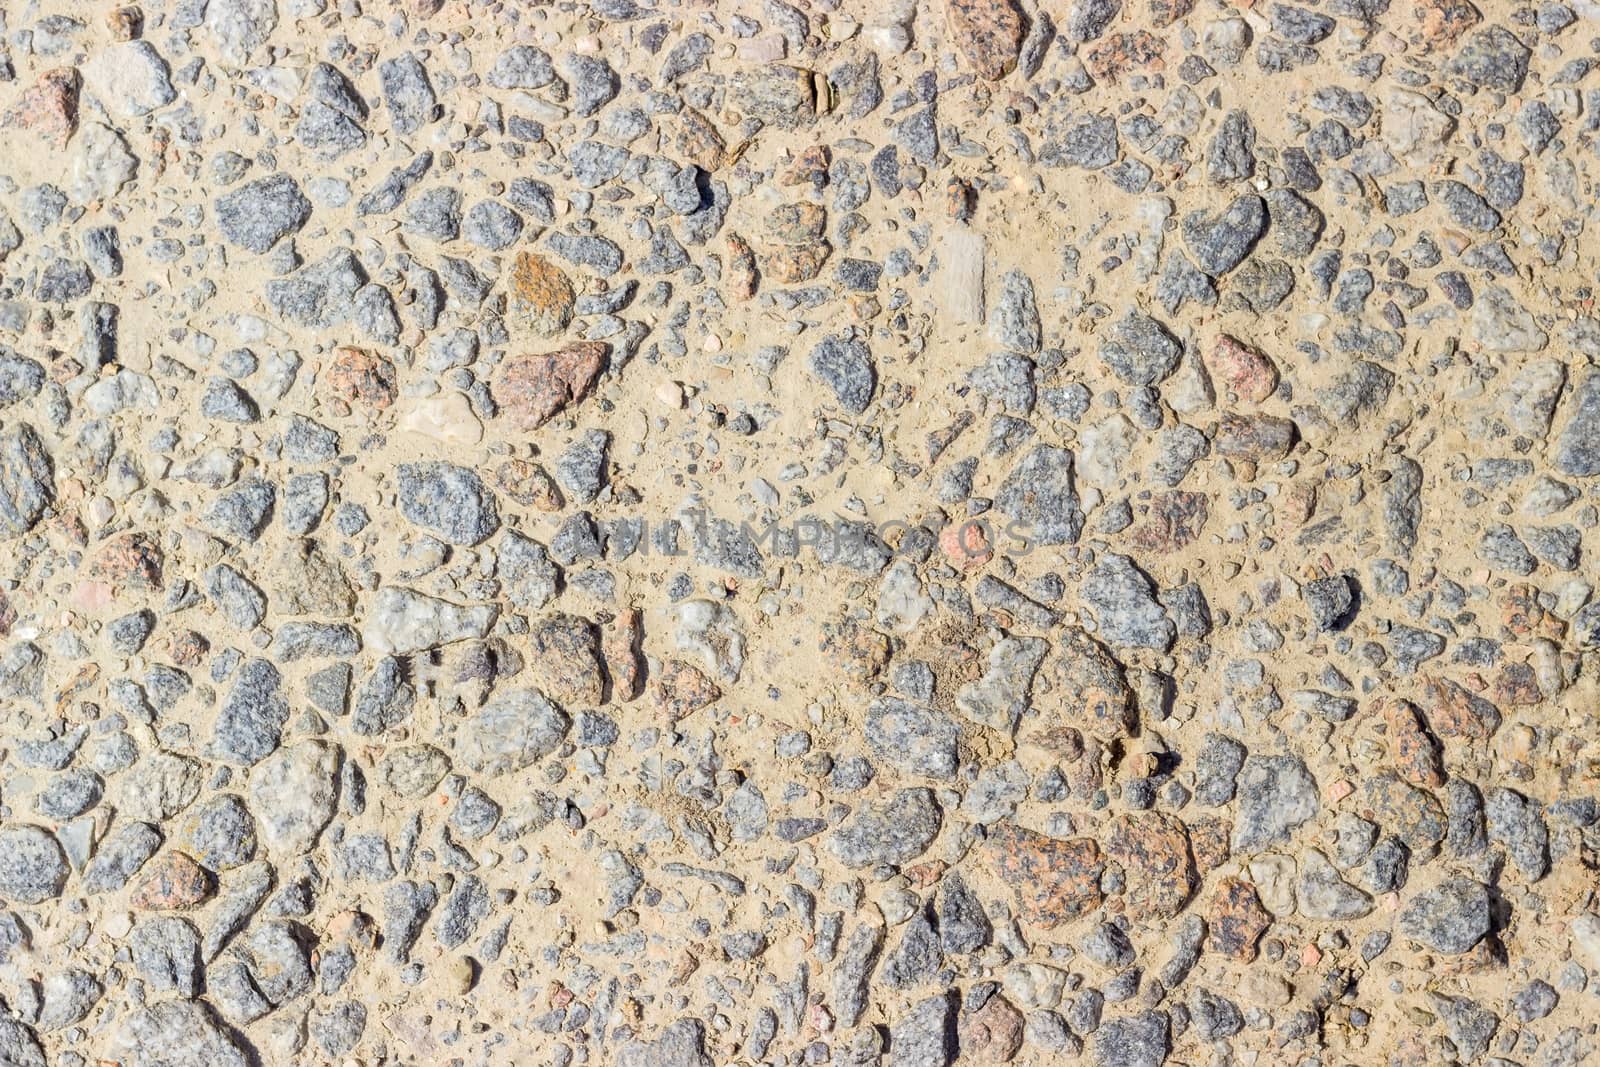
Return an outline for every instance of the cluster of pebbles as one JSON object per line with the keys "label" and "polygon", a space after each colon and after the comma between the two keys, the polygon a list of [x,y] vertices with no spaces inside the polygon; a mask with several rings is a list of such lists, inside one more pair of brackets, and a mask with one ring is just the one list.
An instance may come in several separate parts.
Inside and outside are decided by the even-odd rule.
{"label": "cluster of pebbles", "polygon": [[35,0],[0,13],[0,1055],[4,1067],[236,1067],[293,1064],[947,1067],[961,1063],[1571,1066],[1600,1060],[1600,331],[1590,219],[1600,167],[1600,6],[1588,0],[153,0],[132,5]]}

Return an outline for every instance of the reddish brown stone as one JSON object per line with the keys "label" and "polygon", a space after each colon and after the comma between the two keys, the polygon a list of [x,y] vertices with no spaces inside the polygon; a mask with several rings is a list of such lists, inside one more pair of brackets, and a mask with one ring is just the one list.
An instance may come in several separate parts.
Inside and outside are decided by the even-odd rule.
{"label": "reddish brown stone", "polygon": [[392,404],[397,395],[395,367],[391,361],[377,353],[352,347],[339,347],[324,377],[335,396],[354,406],[358,405],[381,411]]}
{"label": "reddish brown stone", "polygon": [[938,542],[941,553],[950,565],[961,571],[973,571],[981,569],[992,559],[993,553],[982,523],[970,521],[944,527],[939,533]]}
{"label": "reddish brown stone", "polygon": [[730,233],[727,238],[729,261],[726,274],[730,296],[736,301],[742,302],[751,299],[757,291],[759,279],[754,252],[742,236],[736,233]]}
{"label": "reddish brown stone", "polygon": [[1218,454],[1225,457],[1256,461],[1285,458],[1294,442],[1296,425],[1290,420],[1273,416],[1227,413],[1222,416],[1213,439],[1213,446]]}
{"label": "reddish brown stone", "polygon": [[529,636],[530,649],[529,664],[540,688],[547,696],[561,704],[596,705],[602,702],[605,687],[599,639],[594,626],[589,620],[575,615],[559,613],[540,620],[531,629]]}
{"label": "reddish brown stone", "polygon": [[1425,703],[1428,722],[1436,733],[1443,737],[1458,737],[1476,740],[1490,737],[1498,728],[1502,718],[1499,710],[1487,700],[1472,693],[1455,681],[1434,676],[1424,678]]}
{"label": "reddish brown stone", "polygon": [[64,148],[77,126],[79,102],[80,78],[76,70],[71,68],[59,68],[42,73],[34,85],[24,92],[17,104],[0,121],[5,127],[27,129],[35,133],[45,144],[58,149]]}
{"label": "reddish brown stone", "polygon": [[643,692],[644,666],[640,649],[643,633],[641,611],[631,607],[622,611],[602,632],[602,652],[611,686],[611,700],[625,702],[634,700]]}
{"label": "reddish brown stone", "polygon": [[1026,743],[1044,750],[1067,762],[1078,760],[1083,756],[1085,749],[1084,737],[1078,729],[1066,726],[1055,726],[1047,728],[1036,729],[1026,734],[1024,739]]}
{"label": "reddish brown stone", "polygon": [[1016,889],[1022,918],[1044,929],[1051,929],[1077,918],[1099,905],[1102,899],[1100,884],[1104,863],[1098,846],[1092,838],[1058,839],[1010,824],[1004,824],[991,831],[988,844],[1001,879]]}
{"label": "reddish brown stone", "polygon": [[1491,693],[1498,704],[1513,706],[1531,706],[1541,703],[1545,698],[1540,688],[1535,670],[1529,663],[1514,662],[1506,664],[1497,672],[1491,687]]}
{"label": "reddish brown stone", "polygon": [[179,666],[194,667],[202,664],[211,647],[208,639],[201,634],[191,630],[181,630],[171,636],[169,643],[171,660]]}
{"label": "reddish brown stone", "polygon": [[1067,627],[1060,633],[1053,656],[1044,669],[1054,684],[1048,695],[1041,695],[1035,702],[1042,712],[1055,711],[1065,722],[1112,740],[1129,733],[1136,720],[1133,698],[1121,664],[1101,642],[1080,627]]}
{"label": "reddish brown stone", "polygon": [[1006,76],[1015,68],[1026,28],[1025,18],[1011,0],[947,0],[947,19],[951,38],[975,70],[986,79],[997,80]]}
{"label": "reddish brown stone", "polygon": [[945,195],[946,214],[951,220],[964,223],[970,221],[976,211],[977,199],[976,190],[970,182],[957,177],[951,177],[947,183]]}
{"label": "reddish brown stone", "polygon": [[1481,21],[1481,15],[1468,0],[1419,0],[1415,10],[1420,23],[1423,40],[1430,49],[1450,49],[1463,33]]}
{"label": "reddish brown stone", "polygon": [[767,221],[769,231],[775,239],[787,244],[809,245],[822,240],[826,224],[826,211],[819,205],[803,201],[780,205],[769,214]]}
{"label": "reddish brown stone", "polygon": [[827,212],[820,206],[806,201],[781,205],[769,213],[766,226],[774,238],[783,244],[764,256],[762,272],[785,284],[794,284],[815,278],[831,253],[831,246],[823,238]]}
{"label": "reddish brown stone", "polygon": [[1180,819],[1158,811],[1122,814],[1111,825],[1107,845],[1107,856],[1122,866],[1126,877],[1125,899],[1128,914],[1134,918],[1169,918],[1179,913],[1191,897],[1197,880],[1186,828]]}
{"label": "reddish brown stone", "polygon": [[1392,746],[1391,753],[1396,770],[1403,779],[1414,784],[1432,787],[1442,785],[1444,780],[1441,749],[1438,743],[1428,732],[1420,711],[1414,704],[1405,700],[1393,700],[1386,703],[1384,713]]}
{"label": "reddish brown stone", "polygon": [[95,552],[86,573],[89,579],[106,583],[114,589],[142,591],[159,591],[162,587],[162,574],[164,555],[154,535],[142,532],[129,532],[114,536]]}
{"label": "reddish brown stone", "polygon": [[[851,317],[857,322],[865,323],[877,317],[882,309],[881,301],[874,295],[869,293],[859,293],[848,296],[847,301]],[[895,400],[903,401],[909,398],[909,393],[901,388],[900,383],[891,383],[886,392],[883,403],[887,407],[896,408],[900,405]]]}
{"label": "reddish brown stone", "polygon": [[146,867],[144,876],[133,892],[130,903],[141,910],[188,910],[208,899],[212,891],[212,878],[197,861],[180,851],[169,851]]}
{"label": "reddish brown stone", "polygon": [[1540,591],[1534,586],[1524,583],[1518,583],[1509,587],[1503,595],[1501,604],[1502,624],[1513,637],[1522,638],[1533,636],[1542,636],[1559,641],[1566,632],[1566,624],[1557,617],[1547,612],[1539,602]]}
{"label": "reddish brown stone", "polygon": [[376,922],[368,915],[358,910],[350,909],[337,914],[329,921],[326,932],[327,941],[335,945],[346,944],[356,948],[371,948],[377,945],[379,931]]}
{"label": "reddish brown stone", "polygon": [[519,252],[514,262],[511,280],[507,292],[507,312],[508,326],[518,333],[530,333],[542,339],[559,336],[571,322],[576,294],[569,276],[546,257],[523,250]]}
{"label": "reddish brown stone", "polygon": [[1097,738],[1091,736],[1085,737],[1082,757],[1066,765],[1065,773],[1071,795],[1079,797],[1091,797],[1104,787],[1107,758],[1106,746]]}
{"label": "reddish brown stone", "polygon": [[1218,816],[1206,815],[1188,823],[1190,845],[1197,871],[1204,872],[1214,870],[1229,859],[1232,823]]}
{"label": "reddish brown stone", "polygon": [[1161,39],[1142,29],[1134,32],[1111,35],[1087,50],[1085,65],[1096,80],[1107,81],[1116,79],[1129,72],[1143,68],[1152,71],[1160,71],[1164,65],[1162,58],[1163,43]]}
{"label": "reddish brown stone", "polygon": [[1023,1043],[1024,1019],[1022,1013],[999,994],[993,994],[977,1011],[962,1015],[958,1025],[958,1040],[961,1062],[966,1063],[1006,1063],[1018,1054]]}
{"label": "reddish brown stone", "polygon": [[1155,493],[1151,499],[1145,519],[1132,533],[1132,540],[1139,548],[1158,553],[1167,553],[1186,546],[1198,538],[1209,516],[1209,498],[1204,494],[1178,490]]}
{"label": "reddish brown stone", "polygon": [[1263,908],[1253,884],[1238,878],[1225,878],[1218,885],[1207,917],[1210,950],[1243,963],[1251,963],[1256,957],[1259,940],[1271,924],[1271,915]]}
{"label": "reddish brown stone", "polygon": [[1313,483],[1304,482],[1290,484],[1286,491],[1280,495],[1279,500],[1275,507],[1275,517],[1282,523],[1291,528],[1297,528],[1304,525],[1315,512],[1317,500],[1317,488]]}
{"label": "reddish brown stone", "polygon": [[609,346],[602,342],[575,342],[552,353],[517,357],[507,361],[502,370],[498,385],[493,389],[496,402],[511,415],[514,422],[524,430],[537,428],[569,405],[585,397],[603,368],[609,352]]}
{"label": "reddish brown stone", "polygon": [[1253,403],[1259,403],[1267,399],[1277,387],[1279,377],[1276,367],[1261,351],[1225,334],[1219,336],[1205,360],[1208,371],[1240,399]]}
{"label": "reddish brown stone", "polygon": [[768,253],[764,260],[762,268],[764,274],[783,284],[796,284],[811,280],[819,274],[823,265],[831,254],[831,246],[825,241],[810,245],[793,245],[780,248]]}
{"label": "reddish brown stone", "polygon": [[800,153],[780,177],[780,185],[787,186],[808,185],[821,189],[828,183],[831,152],[826,145],[813,145]]}
{"label": "reddish brown stone", "polygon": [[503,461],[495,470],[496,487],[517,503],[546,512],[559,511],[563,505],[563,497],[556,483],[543,466],[534,462],[518,459]]}
{"label": "reddish brown stone", "polygon": [[665,664],[653,687],[655,703],[659,709],[666,713],[670,721],[678,720],[717,701],[722,695],[720,688],[705,674],[697,668],[680,660],[669,660]]}

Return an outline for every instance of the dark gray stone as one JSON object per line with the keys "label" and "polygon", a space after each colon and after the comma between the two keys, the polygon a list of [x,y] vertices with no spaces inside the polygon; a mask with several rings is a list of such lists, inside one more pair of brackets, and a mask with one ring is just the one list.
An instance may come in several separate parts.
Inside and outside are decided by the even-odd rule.
{"label": "dark gray stone", "polygon": [[448,543],[468,546],[480,544],[499,528],[500,520],[495,497],[475,472],[467,468],[441,461],[400,464],[396,473],[397,504],[402,515],[408,520],[432,531]]}
{"label": "dark gray stone", "polygon": [[248,766],[257,763],[278,748],[281,738],[282,728],[289,715],[288,705],[280,691],[281,673],[269,660],[252,658],[241,667],[233,686],[219,713],[213,737],[214,748],[219,757]]}
{"label": "dark gray stone", "polygon": [[1183,351],[1182,346],[1160,321],[1131,308],[1108,328],[1099,345],[1099,358],[1124,382],[1131,385],[1154,385],[1168,377],[1176,368]]}
{"label": "dark gray stone", "polygon": [[829,387],[841,407],[851,414],[862,414],[870,403],[876,382],[876,374],[870,349],[861,341],[839,337],[828,337],[812,349],[808,362],[811,373]]}
{"label": "dark gray stone", "polygon": [[1288,841],[1291,831],[1316,815],[1320,808],[1316,782],[1301,760],[1289,755],[1247,757],[1237,783],[1239,807],[1233,833],[1234,852],[1249,853],[1258,852],[1273,844]]}
{"label": "dark gray stone", "polygon": [[312,206],[294,179],[287,174],[275,173],[248,183],[218,198],[214,206],[217,223],[224,237],[231,243],[258,255],[266,254],[281,240],[302,228],[312,213]]}
{"label": "dark gray stone", "polygon": [[1184,241],[1197,267],[1214,278],[1225,274],[1241,263],[1267,229],[1268,217],[1266,202],[1256,194],[1245,194],[1236,198],[1221,212],[1213,213],[1200,210],[1188,213],[1181,222]]}
{"label": "dark gray stone", "polygon": [[1404,936],[1422,942],[1436,951],[1460,955],[1470,950],[1489,933],[1491,926],[1491,909],[1488,889],[1478,882],[1462,877],[1450,877],[1438,885],[1418,894],[1402,911],[1399,917],[1399,929]]}

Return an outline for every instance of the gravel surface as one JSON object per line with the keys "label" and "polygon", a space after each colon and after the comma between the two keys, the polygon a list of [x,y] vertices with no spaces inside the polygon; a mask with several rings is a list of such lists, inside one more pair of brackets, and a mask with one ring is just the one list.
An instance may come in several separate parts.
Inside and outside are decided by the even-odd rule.
{"label": "gravel surface", "polygon": [[998,1063],[1565,1066],[1600,1060],[1600,600],[1600,327],[1588,230],[1600,142],[1599,5],[1468,0],[672,0],[164,0],[127,6],[40,0],[0,12],[0,1055],[4,1067],[223,1067],[294,1064],[946,1067]]}

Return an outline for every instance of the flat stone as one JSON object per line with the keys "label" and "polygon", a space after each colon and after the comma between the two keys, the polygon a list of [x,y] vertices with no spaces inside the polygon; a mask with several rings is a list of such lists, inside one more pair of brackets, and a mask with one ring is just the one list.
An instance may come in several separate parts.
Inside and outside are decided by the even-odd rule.
{"label": "flat stone", "polygon": [[1300,760],[1292,756],[1250,756],[1245,762],[1237,782],[1239,810],[1232,837],[1232,848],[1237,852],[1258,852],[1273,844],[1288,841],[1293,830],[1316,815],[1320,808],[1316,781]]}
{"label": "flat stone", "polygon": [[282,239],[298,231],[311,216],[312,206],[302,193],[297,182],[288,175],[279,173],[256,180],[218,198],[214,205],[218,227],[229,242],[257,255],[265,255]]}
{"label": "flat stone", "polygon": [[609,346],[601,342],[576,342],[552,353],[515,357],[506,361],[494,389],[496,401],[504,408],[518,428],[525,430],[535,429],[568,406],[584,398],[604,367]]}
{"label": "flat stone", "polygon": [[306,740],[280,749],[255,766],[249,774],[249,794],[261,841],[275,855],[289,858],[309,852],[334,814],[342,755],[338,745],[318,740]]}
{"label": "flat stone", "polygon": [[43,828],[14,824],[0,829],[0,896],[25,904],[37,904],[59,896],[64,888],[69,870],[66,856],[57,840]]}
{"label": "flat stone", "polygon": [[1058,839],[1006,823],[992,829],[989,839],[989,851],[1002,877],[1016,889],[1022,918],[1044,929],[1051,929],[1077,918],[1098,906],[1102,899],[1100,880],[1104,865],[1099,847],[1092,838]]}
{"label": "flat stone", "polygon": [[1436,951],[1454,955],[1467,953],[1491,931],[1490,897],[1486,887],[1468,878],[1452,877],[1418,894],[1401,912],[1398,921],[1399,930],[1405,936],[1421,942]]}
{"label": "flat stone", "polygon": [[1008,0],[947,0],[946,15],[950,35],[975,70],[985,79],[996,80],[1004,77],[1015,68],[1027,22],[1015,5]]}
{"label": "flat stone", "polygon": [[931,791],[925,788],[901,789],[881,804],[863,804],[828,838],[827,847],[838,860],[853,869],[880,864],[905,864],[923,853],[937,836],[943,817]]}
{"label": "flat stone", "polygon": [[396,472],[396,491],[398,508],[405,519],[431,530],[448,543],[460,545],[477,545],[493,534],[501,525],[495,495],[474,471],[451,463],[436,461],[432,462],[400,464]]}
{"label": "flat stone", "polygon": [[1237,267],[1250,252],[1259,238],[1266,232],[1268,219],[1265,201],[1252,193],[1236,197],[1221,213],[1191,212],[1183,218],[1182,229],[1184,240],[1196,266],[1211,277],[1219,277]]}
{"label": "flat stone", "polygon": [[499,613],[496,605],[461,605],[401,587],[389,586],[379,591],[362,630],[362,639],[366,647],[379,654],[408,655],[456,642],[485,636]]}
{"label": "flat stone", "polygon": [[1136,920],[1170,918],[1178,914],[1188,902],[1198,881],[1185,824],[1176,817],[1158,812],[1122,814],[1110,824],[1106,847],[1107,858],[1123,867],[1127,885],[1124,898],[1128,915]]}
{"label": "flat stone", "polygon": [[571,724],[569,717],[535,689],[516,689],[499,693],[474,714],[463,726],[464,733],[458,745],[460,756],[469,768],[488,777],[494,777],[522,769],[552,753],[565,736]]}

